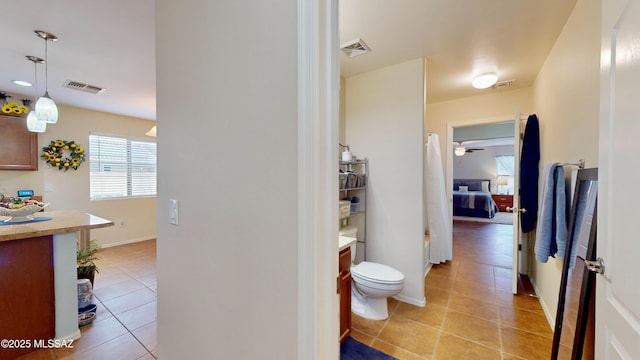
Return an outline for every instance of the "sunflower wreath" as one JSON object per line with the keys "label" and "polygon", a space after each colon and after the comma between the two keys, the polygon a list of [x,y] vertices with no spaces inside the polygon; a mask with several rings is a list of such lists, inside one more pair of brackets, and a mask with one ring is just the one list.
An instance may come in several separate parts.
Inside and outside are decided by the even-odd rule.
{"label": "sunflower wreath", "polygon": [[85,161],[85,154],[84,149],[73,141],[56,140],[50,142],[50,145],[42,148],[43,152],[41,156],[46,162],[50,166],[66,171],[70,168],[77,170],[80,164]]}

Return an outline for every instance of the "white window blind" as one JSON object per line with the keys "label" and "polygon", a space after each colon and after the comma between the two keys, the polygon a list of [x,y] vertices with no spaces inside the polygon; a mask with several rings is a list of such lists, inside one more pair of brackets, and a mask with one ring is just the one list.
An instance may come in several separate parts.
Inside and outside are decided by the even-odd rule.
{"label": "white window blind", "polygon": [[156,143],[136,140],[120,137],[96,135],[91,134],[89,138],[90,188],[90,199],[96,199],[115,198],[119,197],[156,196]]}

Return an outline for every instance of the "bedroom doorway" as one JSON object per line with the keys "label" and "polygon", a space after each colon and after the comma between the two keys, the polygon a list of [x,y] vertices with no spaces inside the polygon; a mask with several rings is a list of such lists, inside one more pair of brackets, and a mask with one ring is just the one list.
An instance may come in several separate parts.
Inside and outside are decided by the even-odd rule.
{"label": "bedroom doorway", "polygon": [[449,123],[447,131],[447,147],[446,176],[447,192],[453,221],[452,228],[455,232],[456,221],[498,223],[506,232],[511,234],[510,241],[502,244],[502,248],[499,252],[510,258],[501,260],[502,265],[511,264],[510,269],[512,276],[512,292],[517,294],[520,270],[520,263],[526,264],[526,246],[522,246],[525,252],[520,252],[521,240],[519,217],[513,211],[518,211],[519,205],[518,193],[519,181],[520,129],[522,119],[517,111],[515,115],[486,119],[472,120]]}

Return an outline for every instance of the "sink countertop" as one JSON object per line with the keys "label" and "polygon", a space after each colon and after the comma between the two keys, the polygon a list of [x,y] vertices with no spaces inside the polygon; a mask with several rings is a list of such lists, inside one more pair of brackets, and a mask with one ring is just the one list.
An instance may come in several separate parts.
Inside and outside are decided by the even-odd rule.
{"label": "sink countertop", "polygon": [[357,238],[344,236],[339,236],[339,251],[341,251],[346,248],[350,246],[357,241]]}

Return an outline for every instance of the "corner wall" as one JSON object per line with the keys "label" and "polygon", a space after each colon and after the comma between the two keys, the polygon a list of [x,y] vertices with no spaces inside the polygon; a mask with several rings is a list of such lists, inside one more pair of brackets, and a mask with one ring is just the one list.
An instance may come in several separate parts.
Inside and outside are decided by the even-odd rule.
{"label": "corner wall", "polygon": [[423,251],[424,243],[423,205],[424,107],[424,60],[421,58],[346,78],[346,138],[352,153],[359,158],[369,158],[369,172],[366,204],[367,216],[366,241],[368,261],[382,263],[396,268],[405,275],[405,286],[398,299],[417,305],[424,305]]}
{"label": "corner wall", "polygon": [[[534,106],[540,122],[541,174],[545,164],[553,162],[576,162],[580,159],[585,159],[587,168],[598,167],[599,102],[600,41],[601,1],[578,0],[564,28],[537,77],[533,87]],[[554,325],[563,260],[551,258],[547,263],[533,262],[531,279],[550,323]],[[576,171],[576,167],[565,167],[565,174]]]}

